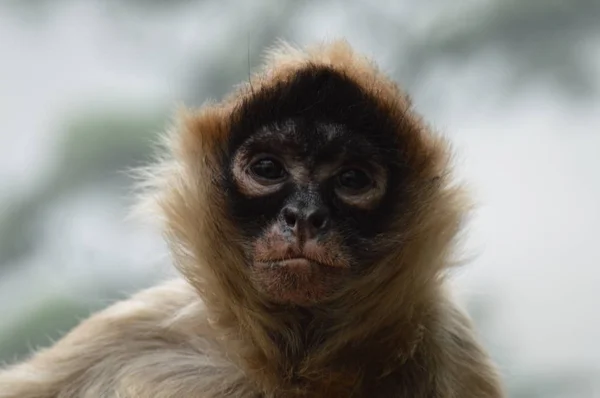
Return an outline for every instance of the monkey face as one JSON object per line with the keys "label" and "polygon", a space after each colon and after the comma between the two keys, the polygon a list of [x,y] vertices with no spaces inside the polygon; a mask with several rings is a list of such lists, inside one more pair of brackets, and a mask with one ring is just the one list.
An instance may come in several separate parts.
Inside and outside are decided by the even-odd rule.
{"label": "monkey face", "polygon": [[237,150],[232,163],[232,178],[236,192],[232,206],[233,214],[253,243],[249,256],[255,282],[274,298],[295,303],[314,302],[325,298],[344,280],[344,276],[355,271],[368,257],[369,250],[367,239],[377,232],[375,227],[379,222],[376,210],[385,194],[388,181],[388,170],[377,162],[377,150],[366,140],[353,136],[342,126],[289,121],[269,126],[252,136]]}
{"label": "monkey face", "polygon": [[244,104],[233,118],[227,181],[229,208],[232,218],[249,244],[245,245],[248,265],[255,286],[274,301],[305,305],[319,303],[331,297],[352,278],[357,278],[386,253],[387,248],[399,239],[397,234],[390,231],[392,221],[398,221],[396,215],[405,202],[403,183],[409,183],[409,176],[399,155],[401,148],[394,126],[379,107],[355,85],[340,75],[326,68],[301,71],[286,85],[262,91]]}

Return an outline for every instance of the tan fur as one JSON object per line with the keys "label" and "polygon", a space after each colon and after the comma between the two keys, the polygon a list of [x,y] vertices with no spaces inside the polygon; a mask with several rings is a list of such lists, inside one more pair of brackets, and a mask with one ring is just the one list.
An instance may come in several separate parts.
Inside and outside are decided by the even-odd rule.
{"label": "tan fur", "polygon": [[[451,302],[444,289],[444,272],[452,263],[454,244],[468,206],[462,189],[454,185],[448,172],[450,151],[445,140],[430,133],[411,109],[407,97],[367,59],[358,55],[343,41],[301,50],[282,44],[270,53],[264,70],[222,103],[208,104],[197,112],[182,111],[168,142],[172,157],[162,161],[148,173],[145,201],[162,219],[175,264],[185,279],[152,288],[89,318],[51,348],[38,352],[28,361],[0,372],[0,398],[143,397],[291,397],[499,398],[504,396],[493,366],[473,334],[469,319]],[[416,207],[397,221],[397,245],[391,254],[366,276],[339,290],[323,318],[317,345],[308,345],[297,322],[298,314],[270,304],[254,287],[243,261],[243,242],[225,211],[224,194],[214,182],[221,172],[231,119],[242,100],[273,84],[286,81],[307,64],[325,64],[343,73],[381,101],[381,107],[402,123],[401,135],[406,145],[405,159],[417,177],[406,183]]]}

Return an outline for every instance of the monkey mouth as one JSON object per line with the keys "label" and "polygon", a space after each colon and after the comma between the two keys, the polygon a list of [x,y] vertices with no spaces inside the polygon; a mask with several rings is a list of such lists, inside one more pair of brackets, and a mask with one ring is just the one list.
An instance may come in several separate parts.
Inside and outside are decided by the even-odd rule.
{"label": "monkey mouth", "polygon": [[252,270],[253,283],[274,302],[293,304],[302,306],[315,304],[329,297],[336,289],[343,279],[341,278],[345,273],[345,269],[324,264],[307,257],[282,257],[265,260],[255,261]]}
{"label": "monkey mouth", "polygon": [[346,269],[350,268],[350,262],[347,255],[343,251],[341,245],[333,239],[321,242],[311,239],[305,242],[297,241],[290,242],[277,233],[266,237],[256,242],[254,246],[254,250],[252,254],[252,259],[256,266],[265,269],[272,268],[289,269],[287,270],[300,269]]}
{"label": "monkey mouth", "polygon": [[291,270],[299,270],[297,271],[307,270],[315,266],[327,266],[327,265],[306,257],[295,257],[291,258],[283,258],[277,259],[256,261],[259,266],[276,267],[283,267],[287,268]]}

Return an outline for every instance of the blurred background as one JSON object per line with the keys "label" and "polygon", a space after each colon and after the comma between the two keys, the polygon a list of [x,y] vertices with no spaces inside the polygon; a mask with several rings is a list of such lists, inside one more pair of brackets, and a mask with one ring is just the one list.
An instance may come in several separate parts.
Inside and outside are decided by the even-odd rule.
{"label": "blurred background", "polygon": [[600,2],[596,0],[464,0],[456,3],[440,0],[368,2],[364,0],[242,1],[210,0],[0,0],[0,362],[10,363],[25,357],[32,349],[49,345],[90,313],[172,274],[168,254],[157,229],[127,220],[132,182],[126,171],[149,162],[157,135],[166,127],[176,105],[200,106],[207,99],[220,97],[258,66],[263,51],[279,37],[300,44],[344,36],[359,50],[371,56],[411,94],[419,111],[441,132],[456,142],[458,174],[468,181],[480,206],[466,236],[464,252],[472,261],[454,274],[457,295],[469,308],[486,343],[503,372],[512,398],[600,397],[600,119]]}

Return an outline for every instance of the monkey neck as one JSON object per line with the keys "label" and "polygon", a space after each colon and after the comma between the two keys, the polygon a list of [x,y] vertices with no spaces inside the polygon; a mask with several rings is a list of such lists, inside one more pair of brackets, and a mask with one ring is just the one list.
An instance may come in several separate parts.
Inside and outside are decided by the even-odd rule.
{"label": "monkey neck", "polygon": [[[423,338],[424,333],[434,316],[439,286],[435,282],[417,289],[407,288],[407,292],[395,293],[392,301],[386,291],[364,297],[358,302],[347,301],[337,305],[308,308],[276,306],[249,311],[240,307],[236,312],[241,324],[239,338],[246,348],[246,355],[241,358],[242,364],[257,382],[266,388],[279,385],[282,379],[293,385],[311,384],[322,390],[327,380],[361,380],[365,383],[385,376],[399,365],[412,357]],[[347,388],[357,388],[355,382]]]}

